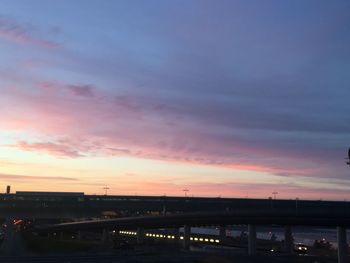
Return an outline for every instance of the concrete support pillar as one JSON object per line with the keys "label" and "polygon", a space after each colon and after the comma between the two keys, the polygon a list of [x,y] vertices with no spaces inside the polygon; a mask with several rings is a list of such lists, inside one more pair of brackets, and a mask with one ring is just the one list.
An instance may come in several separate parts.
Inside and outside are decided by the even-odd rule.
{"label": "concrete support pillar", "polygon": [[219,231],[219,236],[221,244],[225,244],[226,242],[226,227],[224,226],[220,226]]}
{"label": "concrete support pillar", "polygon": [[248,255],[254,255],[256,252],[256,226],[252,224],[249,224],[248,227]]}
{"label": "concrete support pillar", "polygon": [[59,234],[59,239],[62,240],[64,239],[64,234],[65,233],[61,232]]}
{"label": "concrete support pillar", "polygon": [[346,228],[344,227],[337,227],[337,234],[338,252],[338,263],[346,263],[347,261],[347,245]]}
{"label": "concrete support pillar", "polygon": [[180,243],[180,229],[179,228],[175,228],[173,234],[174,232],[174,235],[176,242]]}
{"label": "concrete support pillar", "polygon": [[189,249],[190,245],[190,241],[191,227],[189,225],[185,225],[184,228],[183,243],[183,248],[187,250]]}
{"label": "concrete support pillar", "polygon": [[144,241],[144,229],[140,227],[138,227],[137,230],[137,243],[138,245],[142,245]]}
{"label": "concrete support pillar", "polygon": [[104,242],[107,242],[109,237],[109,234],[107,229],[103,229],[102,232],[101,236],[101,240]]}
{"label": "concrete support pillar", "polygon": [[294,248],[292,232],[291,226],[285,226],[284,241],[284,249],[286,253],[291,254],[293,253],[293,248]]}

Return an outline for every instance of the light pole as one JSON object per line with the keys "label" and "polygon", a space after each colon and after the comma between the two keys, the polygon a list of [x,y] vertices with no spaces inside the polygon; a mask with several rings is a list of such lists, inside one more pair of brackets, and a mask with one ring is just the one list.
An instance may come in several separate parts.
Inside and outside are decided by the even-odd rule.
{"label": "light pole", "polygon": [[186,188],[184,189],[183,190],[185,194],[185,197],[187,197],[187,192],[190,191]]}
{"label": "light pole", "polygon": [[279,192],[276,191],[272,192],[272,193],[274,197],[274,200],[276,200],[276,197],[278,193]]}
{"label": "light pole", "polygon": [[103,188],[105,191],[105,196],[107,196],[107,191],[110,189],[107,185],[104,187]]}

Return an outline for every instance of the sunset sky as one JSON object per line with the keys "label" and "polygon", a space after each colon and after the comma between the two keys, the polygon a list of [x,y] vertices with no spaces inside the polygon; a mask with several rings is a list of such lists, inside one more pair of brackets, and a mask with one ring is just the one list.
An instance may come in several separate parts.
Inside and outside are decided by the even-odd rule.
{"label": "sunset sky", "polygon": [[80,191],[90,194],[102,194],[104,185],[108,185],[110,194],[184,196],[183,188],[192,196],[252,197],[267,198],[276,190],[279,198],[296,199],[350,200],[350,167],[344,163],[350,140],[350,1],[295,0],[291,1],[179,0],[140,0],[110,1],[33,0],[29,1],[1,0],[0,5],[0,191],[4,193],[6,185],[11,185],[13,191]]}

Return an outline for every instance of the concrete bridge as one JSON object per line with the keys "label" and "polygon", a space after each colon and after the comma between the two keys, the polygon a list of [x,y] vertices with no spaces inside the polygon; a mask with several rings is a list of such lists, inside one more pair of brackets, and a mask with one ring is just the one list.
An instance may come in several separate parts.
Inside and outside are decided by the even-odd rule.
{"label": "concrete bridge", "polygon": [[[144,228],[171,228],[184,227],[183,243],[186,249],[189,245],[190,229],[195,226],[221,226],[221,233],[224,233],[225,225],[240,224],[246,224],[248,228],[249,254],[254,254],[256,250],[256,225],[269,225],[273,224],[285,226],[285,241],[286,251],[291,251],[293,246],[291,226],[314,226],[337,227],[339,249],[338,254],[340,263],[346,262],[346,229],[350,223],[350,202],[294,200],[256,199],[216,198],[173,197],[159,196],[121,196],[85,195],[81,193],[19,192],[15,194],[0,194],[0,214],[3,218],[40,219],[73,219],[95,217],[100,217],[107,211],[120,218],[108,220],[88,221],[54,225],[37,228],[41,231],[56,231],[92,229],[138,229],[138,238],[141,242]],[[160,216],[148,216],[155,213]]]}
{"label": "concrete bridge", "polygon": [[145,216],[121,218],[105,220],[97,220],[58,224],[47,226],[38,226],[36,231],[55,232],[71,230],[78,231],[84,230],[101,229],[104,233],[108,230],[137,229],[137,239],[140,244],[144,238],[145,229],[162,228],[175,228],[184,227],[184,234],[182,238],[183,245],[185,249],[189,249],[190,239],[191,227],[208,226],[220,226],[220,239],[225,239],[225,225],[240,224],[244,224],[248,226],[248,254],[253,255],[256,251],[256,225],[269,225],[273,224],[285,226],[285,252],[292,253],[293,249],[292,226],[307,226],[336,227],[338,238],[338,262],[343,263],[347,262],[347,252],[346,227],[350,227],[350,216],[340,211],[337,213],[329,213],[326,211],[315,213],[311,211],[299,213],[296,214],[295,211],[281,210],[283,211],[262,211],[254,209],[248,209],[229,212],[209,212],[187,213],[156,216]]}
{"label": "concrete bridge", "polygon": [[177,213],[229,211],[233,212],[251,209],[258,212],[265,211],[287,211],[293,214],[302,214],[309,213],[314,214],[326,212],[330,214],[335,214],[343,216],[350,216],[350,202],[320,201],[298,200],[255,199],[223,198],[209,198],[179,197],[155,196],[126,196],[84,195],[84,193],[26,192],[18,192],[15,194],[0,194],[0,216],[16,218],[29,218],[42,219],[59,218],[63,219],[80,218],[99,217],[106,212],[114,213],[117,217],[121,217],[137,215]]}

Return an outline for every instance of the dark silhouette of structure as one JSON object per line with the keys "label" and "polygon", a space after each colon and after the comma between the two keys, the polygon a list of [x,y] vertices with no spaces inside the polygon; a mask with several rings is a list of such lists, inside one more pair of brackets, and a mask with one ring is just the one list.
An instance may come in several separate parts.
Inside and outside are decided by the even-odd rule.
{"label": "dark silhouette of structure", "polygon": [[47,233],[53,233],[65,231],[75,231],[98,230],[102,230],[103,236],[112,230],[119,233],[126,229],[138,229],[134,234],[138,239],[138,244],[142,244],[145,237],[145,229],[167,228],[171,229],[183,227],[183,235],[178,238],[185,249],[189,249],[190,245],[191,227],[212,226],[220,226],[220,236],[217,242],[224,243],[226,234],[225,227],[231,224],[242,224],[247,225],[248,254],[252,255],[256,253],[257,233],[256,226],[261,225],[269,225],[273,224],[277,225],[284,226],[285,230],[284,237],[284,249],[286,253],[292,253],[293,247],[292,226],[309,226],[336,227],[337,231],[338,253],[338,263],[347,263],[347,248],[346,227],[350,227],[350,216],[339,211],[332,213],[328,211],[319,211],[317,214],[312,211],[306,211],[296,214],[295,211],[287,209],[271,210],[262,210],[255,208],[250,208],[228,212],[223,212],[219,211],[215,212],[181,213],[167,215],[126,217],[113,219],[101,220],[102,219],[47,225],[37,226],[36,231]]}
{"label": "dark silhouette of structure", "polygon": [[[191,241],[191,227],[220,226],[220,236],[217,240],[219,244],[225,243],[225,228],[229,225],[247,225],[248,254],[252,255],[256,253],[257,233],[256,227],[262,225],[278,225],[285,228],[284,248],[286,253],[291,253],[293,247],[292,226],[310,226],[333,227],[337,229],[338,255],[338,263],[347,263],[347,251],[346,228],[350,228],[350,202],[336,201],[322,201],[300,200],[288,200],[220,198],[207,198],[155,196],[86,195],[79,192],[18,192],[14,194],[0,194],[0,215],[4,215],[8,218],[15,218],[35,220],[35,230],[41,234],[50,236],[56,233],[60,235],[64,232],[78,232],[78,238],[82,231],[89,231],[100,232],[103,241],[107,238],[109,231],[122,232],[131,228],[140,245],[146,236],[145,230],[162,228],[169,229],[176,229],[177,233],[183,227],[183,236],[177,235],[174,239],[182,243],[185,249],[189,248]],[[59,222],[65,219],[73,221],[69,223],[55,223],[51,224],[39,223],[54,219]],[[116,218],[102,219],[106,212],[115,214]]]}
{"label": "dark silhouette of structure", "polygon": [[350,147],[348,150],[348,157],[345,159],[349,160],[345,163],[348,165],[350,165]]}

